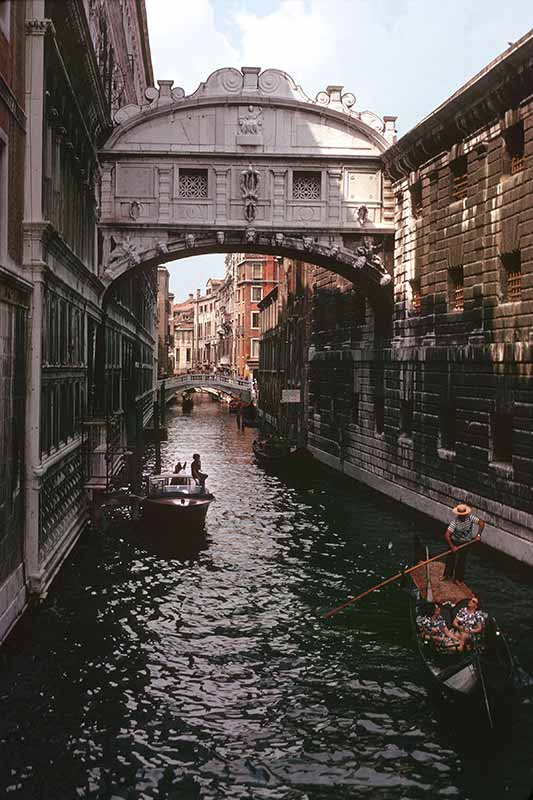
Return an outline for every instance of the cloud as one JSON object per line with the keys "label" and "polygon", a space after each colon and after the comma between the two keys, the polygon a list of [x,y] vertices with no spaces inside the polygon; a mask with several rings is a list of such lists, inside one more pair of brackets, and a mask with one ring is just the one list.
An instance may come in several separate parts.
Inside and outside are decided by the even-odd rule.
{"label": "cloud", "polygon": [[149,32],[155,79],[173,79],[175,84],[183,87],[188,94],[194,91],[200,82],[205,80],[211,72],[220,67],[232,65],[240,66],[239,52],[231,45],[227,36],[216,29],[213,7],[210,0],[178,0],[146,0]]}

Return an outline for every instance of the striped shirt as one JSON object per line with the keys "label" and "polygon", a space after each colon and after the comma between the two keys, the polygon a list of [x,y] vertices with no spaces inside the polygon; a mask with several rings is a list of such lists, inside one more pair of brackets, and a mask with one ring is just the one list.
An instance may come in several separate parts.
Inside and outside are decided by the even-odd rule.
{"label": "striped shirt", "polygon": [[477,533],[474,529],[474,525],[479,525],[479,518],[473,514],[462,517],[457,515],[450,523],[448,527],[453,545],[459,545],[465,543],[475,538]]}

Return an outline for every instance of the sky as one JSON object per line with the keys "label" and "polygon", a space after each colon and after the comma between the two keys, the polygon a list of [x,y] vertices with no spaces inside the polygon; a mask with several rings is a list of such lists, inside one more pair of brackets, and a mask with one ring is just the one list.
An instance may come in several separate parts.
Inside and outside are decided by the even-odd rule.
{"label": "sky", "polygon": [[[156,79],[172,79],[189,94],[216,69],[223,67],[259,66],[263,69],[274,67],[288,72],[310,97],[331,84],[341,84],[357,97],[356,110],[370,110],[380,115],[397,115],[398,135],[403,134],[427,115],[496,56],[533,27],[533,0],[448,0],[444,3],[433,0],[190,0],[146,0],[153,65]],[[188,293],[204,287],[208,277],[223,277],[224,255],[198,257],[168,264],[176,300],[185,299]]]}

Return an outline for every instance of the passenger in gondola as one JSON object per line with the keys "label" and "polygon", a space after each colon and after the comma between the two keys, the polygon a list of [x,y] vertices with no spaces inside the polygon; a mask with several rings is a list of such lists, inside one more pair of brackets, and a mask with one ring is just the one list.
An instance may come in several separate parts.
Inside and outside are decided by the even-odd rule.
{"label": "passenger in gondola", "polygon": [[184,470],[186,466],[186,462],[183,463],[183,464],[179,461],[178,461],[175,466],[174,469],[174,473],[177,474],[183,470]]}
{"label": "passenger in gondola", "polygon": [[432,640],[439,652],[450,652],[463,651],[469,639],[469,634],[457,631],[449,628],[443,615],[441,606],[437,603],[427,603],[422,612],[416,619],[418,627],[423,639]]}
{"label": "passenger in gondola", "polygon": [[468,601],[467,605],[459,609],[453,621],[454,628],[461,633],[466,633],[472,638],[474,642],[479,641],[481,635],[484,629],[488,616],[489,615],[479,609],[479,599],[474,595]]}
{"label": "passenger in gondola", "polygon": [[473,540],[480,541],[485,522],[472,513],[472,509],[465,504],[459,504],[452,509],[454,517],[450,522],[445,533],[445,539],[452,552],[447,556],[443,580],[453,580],[456,584],[464,581],[467,553],[467,549],[456,550],[460,546]]}

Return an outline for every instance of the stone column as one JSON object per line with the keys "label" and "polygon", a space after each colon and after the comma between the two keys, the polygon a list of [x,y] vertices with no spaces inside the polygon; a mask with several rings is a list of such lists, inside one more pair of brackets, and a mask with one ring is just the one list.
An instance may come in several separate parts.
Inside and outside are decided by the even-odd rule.
{"label": "stone column", "polygon": [[328,179],[327,199],[328,207],[328,223],[341,223],[341,199],[342,177],[342,171],[339,169],[331,169],[327,171]]}
{"label": "stone column", "polygon": [[161,167],[158,169],[159,177],[159,211],[158,222],[163,224],[171,222],[172,196],[172,176],[173,172],[171,167]]}
{"label": "stone column", "polygon": [[28,362],[27,391],[26,405],[27,411],[26,438],[25,516],[24,539],[24,552],[26,576],[30,583],[30,591],[33,582],[39,581],[39,569],[40,494],[41,486],[40,426],[42,381],[42,327],[45,280],[45,265],[42,261],[24,265],[31,270],[33,286],[31,309],[29,321],[30,331],[30,350]]}
{"label": "stone column", "polygon": [[229,171],[227,167],[225,168],[215,168],[215,221],[217,225],[223,225],[227,223],[227,211],[228,189],[228,177]]}
{"label": "stone column", "polygon": [[24,269],[33,286],[31,310],[29,317],[30,347],[28,366],[26,405],[27,421],[25,433],[25,507],[24,548],[25,570],[30,587],[39,574],[40,488],[40,432],[42,372],[42,320],[46,263],[43,259],[43,237],[44,233],[42,188],[44,97],[44,64],[45,36],[52,27],[51,21],[45,18],[45,0],[31,0],[26,7],[26,60],[25,91],[27,118],[24,183]]}
{"label": "stone column", "polygon": [[272,169],[273,179],[273,192],[272,215],[273,223],[283,225],[286,220],[287,180],[286,182],[287,168],[280,168],[278,169]]}

